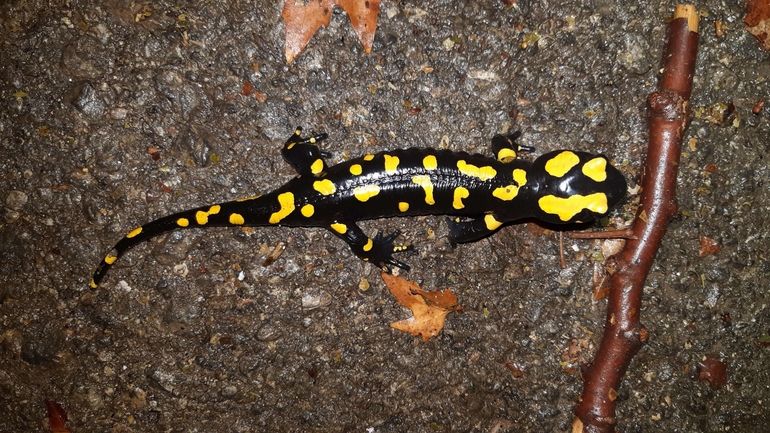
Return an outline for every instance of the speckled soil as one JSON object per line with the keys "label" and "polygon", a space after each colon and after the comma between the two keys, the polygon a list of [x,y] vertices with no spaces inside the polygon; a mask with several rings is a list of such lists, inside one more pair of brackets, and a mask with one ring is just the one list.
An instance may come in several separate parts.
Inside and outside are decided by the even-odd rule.
{"label": "speckled soil", "polygon": [[[0,22],[0,432],[47,432],[45,400],[56,401],[66,409],[73,432],[273,432],[566,431],[582,386],[579,370],[592,356],[600,338],[606,302],[591,300],[594,272],[602,266],[598,242],[565,240],[566,269],[560,269],[558,234],[532,224],[507,226],[489,239],[451,249],[443,217],[381,220],[362,224],[367,231],[400,229],[417,248],[408,277],[429,289],[452,288],[465,311],[451,314],[441,335],[425,343],[388,326],[409,314],[395,303],[373,267],[358,261],[341,242],[322,229],[191,230],[158,238],[129,252],[97,291],[87,287],[91,272],[110,247],[131,228],[174,211],[268,191],[293,176],[278,150],[296,125],[331,135],[323,145],[338,160],[394,147],[430,146],[485,153],[492,135],[518,128],[539,153],[566,147],[610,155],[633,187],[629,201],[609,219],[613,224],[631,216],[646,143],[645,99],[655,87],[671,2],[583,1],[563,3],[519,1],[517,8],[504,8],[501,2],[383,2],[373,52],[366,56],[341,10],[291,65],[284,64],[281,7],[277,1],[102,2],[98,1],[3,1]],[[768,108],[752,114],[756,102],[770,103],[770,59],[744,30],[742,6],[713,0],[701,2],[703,32],[692,101],[697,115],[689,128],[680,168],[679,216],[673,221],[647,283],[642,316],[651,338],[633,362],[618,395],[620,431],[763,431],[770,422],[768,247],[770,117]],[[716,391],[698,379],[701,361],[710,353],[727,364],[727,385]],[[699,258],[701,236],[714,239],[722,251]],[[263,267],[265,256],[280,242],[287,247],[276,263]],[[724,122],[717,121],[720,104],[733,103],[736,111]],[[240,95],[247,80],[265,99]],[[524,50],[521,44],[536,31],[540,41]],[[723,37],[714,33],[716,19],[727,25]]]}

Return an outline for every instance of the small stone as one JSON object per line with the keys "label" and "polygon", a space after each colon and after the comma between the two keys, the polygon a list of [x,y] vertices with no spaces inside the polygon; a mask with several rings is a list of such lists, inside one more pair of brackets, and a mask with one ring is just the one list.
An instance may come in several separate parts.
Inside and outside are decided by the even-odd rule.
{"label": "small stone", "polygon": [[104,404],[100,394],[97,389],[92,387],[88,389],[86,399],[89,407],[93,410],[98,410],[102,408]]}
{"label": "small stone", "polygon": [[237,387],[231,385],[224,388],[223,389],[221,393],[224,398],[230,398],[234,397],[237,393]]}
{"label": "small stone", "polygon": [[22,191],[15,190],[10,192],[7,196],[5,201],[6,205],[9,209],[18,211],[26,204],[28,200],[28,196]]}
{"label": "small stone", "polygon": [[316,295],[312,295],[308,294],[303,296],[301,300],[303,310],[312,310],[323,307],[327,306],[331,303],[332,299],[331,295],[326,292],[322,292]]}
{"label": "small stone", "polygon": [[266,324],[260,328],[257,332],[256,337],[259,341],[274,341],[280,338],[281,334],[280,330],[273,326],[268,324]]}
{"label": "small stone", "polygon": [[4,218],[5,222],[9,224],[14,222],[18,220],[20,217],[20,213],[16,211],[12,210],[7,210],[5,213]]}
{"label": "small stone", "polygon": [[118,120],[122,120],[126,118],[128,113],[128,109],[120,107],[116,108],[114,108],[110,110],[109,110],[108,114],[111,119]]}
{"label": "small stone", "polygon": [[95,118],[101,116],[104,111],[104,103],[98,95],[95,89],[88,83],[84,83],[80,89],[76,93],[77,95],[72,103],[78,110],[88,116]]}

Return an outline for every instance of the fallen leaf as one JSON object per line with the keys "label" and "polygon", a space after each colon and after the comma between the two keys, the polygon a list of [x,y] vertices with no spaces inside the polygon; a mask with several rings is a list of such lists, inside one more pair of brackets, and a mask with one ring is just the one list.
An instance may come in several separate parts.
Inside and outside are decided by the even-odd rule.
{"label": "fallen leaf", "polygon": [[448,289],[441,291],[424,291],[415,283],[387,273],[382,273],[381,276],[390,291],[397,299],[399,304],[412,310],[413,317],[398,322],[394,322],[390,326],[401,331],[408,332],[415,336],[421,335],[424,342],[436,336],[444,326],[445,318],[448,313],[460,309],[457,305],[457,297]]}
{"label": "fallen leaf", "polygon": [[158,187],[166,193],[173,193],[173,190],[162,182],[157,182]]}
{"label": "fallen leaf", "polygon": [[287,63],[291,63],[293,60],[306,45],[320,26],[324,26],[328,25],[334,3],[334,0],[310,0],[307,4],[303,5],[295,0],[285,0],[282,16],[285,22],[285,54]]}
{"label": "fallen leaf", "polygon": [[709,382],[710,387],[714,390],[719,390],[727,383],[727,364],[719,360],[715,354],[707,354],[699,364],[700,371],[699,374],[699,380],[704,380]]}
{"label": "fallen leaf", "polygon": [[263,103],[266,101],[267,97],[267,95],[258,91],[255,90],[253,93],[258,102]]}
{"label": "fallen leaf", "polygon": [[721,20],[716,20],[715,23],[715,33],[717,37],[722,37],[727,29],[727,27],[725,23]]}
{"label": "fallen leaf", "polygon": [[243,84],[241,91],[241,95],[246,96],[248,96],[252,94],[253,90],[253,84],[247,81]]}
{"label": "fallen leaf", "polygon": [[303,0],[284,0],[284,8],[282,13],[285,23],[285,54],[287,63],[291,63],[296,56],[301,52],[318,29],[322,26],[328,26],[332,10],[335,4],[343,8],[351,19],[351,23],[366,52],[370,52],[372,48],[377,22],[380,0],[308,0],[306,4]]}
{"label": "fallen leaf", "polygon": [[159,160],[161,156],[160,154],[160,150],[156,147],[149,147],[147,150],[153,161],[155,161]]}
{"label": "fallen leaf", "polygon": [[593,276],[592,280],[593,282],[593,301],[598,301],[605,298],[609,292],[608,276],[608,272],[599,261],[594,263]]}
{"label": "fallen leaf", "polygon": [[514,378],[520,378],[524,376],[524,373],[523,368],[509,361],[507,361],[503,364],[505,368],[509,370]]}
{"label": "fallen leaf", "polygon": [[757,339],[757,342],[763,346],[766,347],[770,346],[770,335],[766,334],[764,334]]}
{"label": "fallen leaf", "polygon": [[749,0],[746,6],[746,16],[743,22],[748,26],[747,31],[753,35],[761,44],[763,50],[770,50],[770,24],[770,0]]}
{"label": "fallen leaf", "polygon": [[51,433],[68,433],[72,432],[65,426],[67,419],[66,411],[57,403],[52,401],[46,400],[46,405],[48,413],[49,427]]}
{"label": "fallen leaf", "polygon": [[586,338],[574,338],[569,342],[569,346],[561,350],[562,368],[567,372],[571,374],[574,370],[573,366],[584,364],[590,361],[586,357],[590,357],[590,341]]}
{"label": "fallen leaf", "polygon": [[355,32],[364,47],[367,54],[370,53],[373,44],[377,23],[377,17],[379,9],[380,0],[337,0],[337,4],[345,10],[348,14]]}
{"label": "fallen leaf", "polygon": [[718,253],[722,249],[714,239],[705,236],[701,236],[700,241],[700,246],[698,256],[702,258],[710,255]]}
{"label": "fallen leaf", "polygon": [[420,113],[421,112],[421,108],[413,107],[408,107],[407,109],[407,113],[410,115],[416,115]]}

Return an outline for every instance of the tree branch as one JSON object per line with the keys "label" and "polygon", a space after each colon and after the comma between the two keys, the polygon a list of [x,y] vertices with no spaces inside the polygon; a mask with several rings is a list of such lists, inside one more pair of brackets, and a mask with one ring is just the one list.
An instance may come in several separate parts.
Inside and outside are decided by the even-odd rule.
{"label": "tree branch", "polygon": [[669,28],[668,41],[663,58],[664,68],[658,90],[648,96],[648,109],[650,130],[648,151],[641,184],[640,205],[631,229],[633,236],[629,238],[622,252],[608,260],[609,268],[616,270],[611,274],[605,332],[597,354],[584,376],[585,384],[581,399],[576,409],[577,419],[573,425],[573,431],[598,432],[612,432],[616,423],[614,400],[623,377],[633,357],[647,340],[647,332],[640,320],[641,300],[645,281],[670,220],[677,212],[675,189],[683,135],[690,117],[690,99],[699,36],[697,32],[698,16],[693,5],[678,5]]}

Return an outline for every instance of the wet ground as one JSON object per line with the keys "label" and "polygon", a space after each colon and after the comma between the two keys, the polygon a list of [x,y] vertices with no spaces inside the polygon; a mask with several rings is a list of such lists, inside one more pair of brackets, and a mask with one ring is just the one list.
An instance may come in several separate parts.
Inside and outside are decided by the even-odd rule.
{"label": "wet ground", "polygon": [[[417,248],[408,277],[428,289],[452,288],[465,311],[451,314],[441,335],[425,343],[388,326],[408,315],[388,293],[374,268],[359,261],[341,242],[322,229],[189,230],[152,240],[121,258],[98,291],[87,288],[91,272],[114,243],[133,227],[178,210],[269,191],[293,176],[278,150],[296,125],[331,135],[323,145],[335,163],[360,154],[399,147],[428,146],[486,153],[492,135],[521,128],[523,142],[541,153],[564,147],[609,154],[628,178],[633,194],[608,222],[616,225],[631,216],[646,143],[645,98],[655,88],[667,18],[674,2],[582,1],[559,5],[525,0],[506,10],[500,2],[383,2],[373,52],[366,56],[340,9],[291,65],[285,65],[280,2],[169,2],[9,1],[0,10],[0,364],[0,431],[47,431],[45,400],[61,403],[75,432],[184,431],[243,432],[567,431],[582,387],[579,370],[591,358],[601,336],[606,302],[591,300],[594,272],[602,267],[599,242],[565,240],[566,269],[560,269],[558,234],[532,224],[507,226],[489,239],[451,249],[443,217],[392,219],[363,223],[366,232],[400,229]],[[702,32],[693,102],[696,116],[688,131],[680,169],[680,215],[673,221],[647,283],[642,316],[651,338],[633,362],[618,395],[620,431],[762,431],[770,421],[770,347],[768,190],[769,110],[751,111],[760,100],[770,104],[770,60],[743,28],[740,2],[702,1]],[[727,384],[716,391],[699,378],[707,355],[727,364]],[[701,237],[712,238],[722,251],[700,258]],[[281,242],[286,249],[274,264],[263,266],[264,258]],[[252,83],[260,98],[240,94],[245,82]],[[735,111],[723,120],[719,114],[732,103]],[[717,19],[726,27],[721,37],[714,31]]]}

